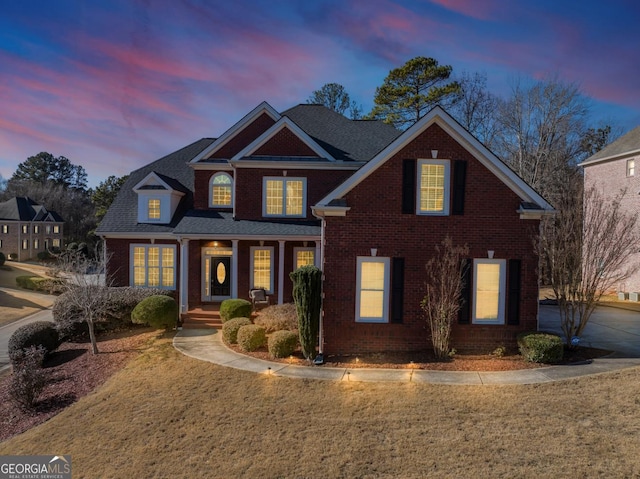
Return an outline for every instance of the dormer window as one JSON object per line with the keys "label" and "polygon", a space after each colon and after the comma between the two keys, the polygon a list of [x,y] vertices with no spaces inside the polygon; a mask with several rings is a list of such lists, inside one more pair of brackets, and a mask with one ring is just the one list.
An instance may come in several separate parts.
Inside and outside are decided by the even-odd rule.
{"label": "dormer window", "polygon": [[160,220],[161,216],[161,204],[160,199],[148,199],[148,219],[152,221],[156,221]]}
{"label": "dormer window", "polygon": [[228,173],[217,173],[211,177],[209,190],[210,192],[210,197],[209,206],[215,208],[230,208],[233,206],[232,201],[232,195],[233,179]]}
{"label": "dormer window", "polygon": [[306,217],[306,178],[289,178],[265,177],[263,181],[263,216],[268,217]]}
{"label": "dormer window", "polygon": [[132,189],[138,195],[138,223],[148,223],[169,224],[179,204],[181,199],[186,194],[181,190],[185,188],[174,179],[151,172]]}

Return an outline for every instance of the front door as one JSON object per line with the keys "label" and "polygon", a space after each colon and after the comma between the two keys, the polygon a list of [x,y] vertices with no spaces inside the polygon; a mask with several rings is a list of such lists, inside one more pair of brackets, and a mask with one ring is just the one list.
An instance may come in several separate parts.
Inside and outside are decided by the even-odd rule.
{"label": "front door", "polygon": [[211,292],[211,296],[231,296],[231,257],[211,257],[210,262]]}

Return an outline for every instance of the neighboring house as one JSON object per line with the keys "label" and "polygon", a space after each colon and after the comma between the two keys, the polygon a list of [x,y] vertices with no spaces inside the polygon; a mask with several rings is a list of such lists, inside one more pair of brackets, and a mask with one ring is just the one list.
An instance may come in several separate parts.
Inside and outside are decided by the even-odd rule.
{"label": "neighboring house", "polygon": [[[584,181],[585,189],[596,186],[607,198],[612,199],[622,194],[621,208],[623,212],[631,214],[640,214],[640,150],[640,125],[590,157],[581,164],[584,169]],[[640,267],[634,274],[622,283],[614,286],[619,292],[640,292]],[[640,254],[630,255],[629,262],[640,263]]]}
{"label": "neighboring house", "polygon": [[420,303],[424,294],[425,264],[447,234],[458,245],[468,244],[470,251],[465,307],[453,331],[454,348],[491,350],[500,344],[513,345],[517,332],[537,329],[537,260],[532,243],[541,215],[554,211],[550,205],[438,106],[404,133],[381,122],[350,120],[320,105],[299,105],[280,114],[264,102],[216,139],[202,139],[132,173],[97,230],[106,242],[109,275],[116,285],[152,286],[175,290],[183,315],[191,308],[233,297],[247,298],[250,287],[265,288],[275,304],[291,301],[292,289],[289,273],[301,265],[315,264],[324,270],[322,340],[325,353],[424,349],[429,343]]}
{"label": "neighboring house", "polygon": [[0,204],[0,249],[6,256],[19,261],[25,261],[36,258],[38,253],[62,246],[64,220],[56,212],[47,210],[44,206],[39,204],[27,197],[14,197]]}

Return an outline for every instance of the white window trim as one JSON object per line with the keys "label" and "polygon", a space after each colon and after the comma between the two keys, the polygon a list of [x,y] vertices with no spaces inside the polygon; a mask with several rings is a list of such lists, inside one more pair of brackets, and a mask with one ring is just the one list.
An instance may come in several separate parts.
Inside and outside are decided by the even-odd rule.
{"label": "white window trim", "polygon": [[[506,259],[482,259],[474,259],[473,266],[473,293],[472,316],[472,324],[498,325],[505,324],[506,283]],[[476,316],[477,268],[479,264],[500,264],[500,275],[498,313],[498,318],[495,320],[489,320],[477,319]]]}
{"label": "white window trim", "polygon": [[[631,177],[635,176],[635,170],[636,166],[635,162],[635,158],[632,158],[627,160],[626,165],[626,175],[627,177]],[[631,167],[632,163],[633,165],[632,169]]]}
{"label": "white window trim", "polygon": [[[162,223],[163,221],[162,209],[163,203],[161,197],[151,196],[145,197],[145,204],[146,210],[145,214],[147,223]],[[150,218],[150,201],[159,201],[159,218]]]}
{"label": "white window trim", "polygon": [[254,252],[257,250],[270,250],[270,279],[271,289],[265,291],[269,294],[273,294],[274,278],[274,246],[254,246],[250,248],[250,286],[253,290],[254,286]]}
{"label": "white window trim", "polygon": [[[131,287],[147,288],[151,287],[159,289],[172,290],[177,290],[177,269],[178,267],[177,246],[168,244],[151,244],[147,243],[145,244],[130,244],[130,256],[129,260],[130,270],[130,276],[129,283]],[[160,284],[156,286],[148,286],[148,249],[154,247],[160,248],[159,256],[160,260],[159,264],[160,276]],[[173,279],[173,286],[169,287],[162,285],[163,270],[162,261],[162,248],[172,248],[174,252]],[[142,247],[145,251],[145,272],[145,285],[135,285],[134,276],[134,251],[136,247]]]}
{"label": "white window trim", "polygon": [[[233,194],[234,186],[234,178],[229,174],[225,172],[219,172],[213,175],[212,175],[209,181],[209,207],[219,209],[229,208],[233,208],[234,192]],[[230,185],[231,191],[231,197],[230,204],[226,205],[215,205],[213,202],[214,198],[213,191],[213,183],[215,178],[220,176],[224,176],[228,177],[231,181]]]}
{"label": "white window trim", "polygon": [[[305,218],[307,211],[307,178],[303,177],[263,177],[262,208],[263,217],[294,218]],[[286,181],[302,181],[303,195],[302,213],[299,215],[286,215]],[[267,214],[267,192],[266,187],[267,181],[283,181],[283,210],[282,214]]]}
{"label": "white window trim", "polygon": [[[418,159],[417,163],[416,180],[416,215],[429,216],[449,216],[450,202],[451,178],[450,171],[450,160],[444,159]],[[422,165],[425,164],[444,165],[445,169],[444,187],[443,210],[435,212],[431,211],[423,211],[420,209],[421,199],[421,177]]]}
{"label": "white window trim", "polygon": [[29,240],[27,239],[23,239],[21,245],[21,249],[24,250],[28,250],[29,248]]}
{"label": "white window trim", "polygon": [[[369,323],[389,323],[390,282],[390,257],[376,257],[370,256],[362,257],[357,257],[356,278],[356,301],[355,318],[356,322]],[[383,315],[381,318],[361,317],[360,315],[361,269],[362,271],[361,265],[368,262],[375,263],[384,263],[385,266],[383,300]]]}
{"label": "white window trim", "polygon": [[317,262],[318,258],[316,256],[316,248],[312,247],[294,247],[293,250],[293,263],[294,271],[297,266],[297,255],[299,251],[309,251],[313,252],[314,256],[314,263],[313,265],[317,267]]}

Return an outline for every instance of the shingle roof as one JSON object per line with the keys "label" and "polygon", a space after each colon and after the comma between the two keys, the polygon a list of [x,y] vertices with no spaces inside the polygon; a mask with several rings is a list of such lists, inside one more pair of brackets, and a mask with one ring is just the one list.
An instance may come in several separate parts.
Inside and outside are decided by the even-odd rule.
{"label": "shingle roof", "polygon": [[[98,234],[121,232],[144,233],[171,233],[183,215],[181,213],[193,207],[194,171],[186,164],[215,140],[211,138],[205,138],[197,141],[131,173],[97,229]],[[171,224],[166,225],[146,224],[139,224],[137,216],[138,197],[132,188],[152,172],[155,172],[173,188],[186,193],[181,202]]]}
{"label": "shingle roof", "polygon": [[0,204],[0,219],[16,221],[45,221],[50,215],[53,220],[57,222],[63,222],[63,219],[56,212],[47,210],[43,206],[38,204],[30,198],[26,197],[14,197]]}
{"label": "shingle roof", "polygon": [[220,212],[209,210],[189,210],[184,216],[173,232],[178,235],[207,235],[214,234],[220,236],[228,235],[236,237],[247,236],[275,236],[279,237],[302,236],[321,236],[320,221],[283,221],[235,220],[231,212]]}
{"label": "shingle roof", "polygon": [[639,126],[624,135],[584,161],[581,165],[586,165],[600,161],[604,159],[620,156],[629,153],[640,151],[640,126]]}
{"label": "shingle roof", "polygon": [[392,126],[379,121],[367,120],[350,120],[338,113],[322,105],[310,104],[301,104],[283,112],[282,116],[287,116],[337,160],[350,161],[368,161],[376,154],[402,133]]}

